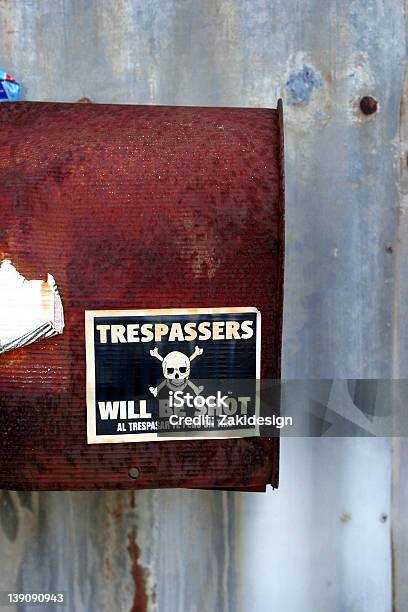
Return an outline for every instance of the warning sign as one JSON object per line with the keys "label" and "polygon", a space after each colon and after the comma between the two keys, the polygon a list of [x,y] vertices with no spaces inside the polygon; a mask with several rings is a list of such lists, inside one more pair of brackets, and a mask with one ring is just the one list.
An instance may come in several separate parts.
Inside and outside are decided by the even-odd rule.
{"label": "warning sign", "polygon": [[101,443],[162,440],[186,438],[231,437],[255,436],[258,432],[256,417],[259,408],[258,383],[260,376],[260,349],[261,323],[259,311],[254,307],[239,308],[85,311],[87,381],[87,412],[88,444]]}

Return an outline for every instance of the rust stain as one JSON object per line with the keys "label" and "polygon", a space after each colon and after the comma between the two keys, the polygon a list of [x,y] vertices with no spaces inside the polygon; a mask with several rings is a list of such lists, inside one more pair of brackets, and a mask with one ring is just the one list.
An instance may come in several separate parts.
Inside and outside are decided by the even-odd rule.
{"label": "rust stain", "polygon": [[115,520],[121,520],[123,515],[122,508],[115,510],[107,510],[107,516],[112,519]]}
{"label": "rust stain", "polygon": [[136,529],[133,529],[128,537],[128,552],[132,562],[132,575],[135,587],[135,593],[133,602],[131,612],[147,612],[148,598],[145,586],[145,569],[139,564],[140,550],[136,541]]}
{"label": "rust stain", "polygon": [[114,574],[111,560],[110,558],[106,558],[105,563],[106,571],[106,575],[109,580],[114,578]]}
{"label": "rust stain", "polygon": [[123,497],[120,495],[114,497],[114,503],[113,507],[108,505],[106,509],[106,513],[108,517],[114,521],[121,521],[124,516],[125,510],[123,502]]}

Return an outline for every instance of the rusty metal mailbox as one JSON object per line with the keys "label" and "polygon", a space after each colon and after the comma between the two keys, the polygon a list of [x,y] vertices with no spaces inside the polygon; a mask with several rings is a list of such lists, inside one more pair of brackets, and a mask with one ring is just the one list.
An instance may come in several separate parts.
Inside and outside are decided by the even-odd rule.
{"label": "rusty metal mailbox", "polygon": [[[134,381],[146,385],[146,397],[155,398],[164,386],[190,385],[195,394],[201,387],[191,377],[200,364],[210,373],[218,362],[224,365],[235,356],[235,368],[257,352],[256,370],[242,370],[264,378],[280,378],[283,283],[283,186],[282,109],[257,109],[25,103],[0,105],[0,259],[9,272],[18,273],[19,289],[39,289],[46,320],[0,346],[0,464],[0,489],[68,489],[176,487],[264,490],[267,483],[278,486],[278,439],[258,437],[158,439],[116,437],[110,419],[135,408],[132,401],[114,403],[110,390],[114,375],[123,377],[122,399],[127,401]],[[252,337],[252,348],[236,353],[226,343]],[[90,416],[90,409],[102,392],[106,397],[96,423]],[[10,310],[30,319],[35,310],[28,301]],[[142,348],[157,370],[146,376],[140,361]],[[207,338],[226,340],[211,347],[203,346]],[[172,351],[163,349],[165,339],[175,341]],[[96,359],[104,361],[100,381],[98,368]],[[129,370],[124,351],[134,360]],[[27,284],[34,279],[44,279],[39,286]]]}

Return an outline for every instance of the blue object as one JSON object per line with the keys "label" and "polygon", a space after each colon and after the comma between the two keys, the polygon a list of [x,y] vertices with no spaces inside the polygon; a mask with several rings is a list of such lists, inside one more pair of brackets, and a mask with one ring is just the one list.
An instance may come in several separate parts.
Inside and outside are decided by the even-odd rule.
{"label": "blue object", "polygon": [[18,100],[20,92],[20,85],[6,72],[0,69],[0,102],[14,102]]}

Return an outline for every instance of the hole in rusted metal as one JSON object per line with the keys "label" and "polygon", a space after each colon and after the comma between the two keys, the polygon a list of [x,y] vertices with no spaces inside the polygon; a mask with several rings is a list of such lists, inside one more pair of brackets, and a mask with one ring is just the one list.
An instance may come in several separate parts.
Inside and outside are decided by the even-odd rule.
{"label": "hole in rusted metal", "polygon": [[360,108],[363,113],[363,114],[368,115],[374,114],[377,110],[378,106],[377,100],[371,96],[364,96],[360,101]]}
{"label": "hole in rusted metal", "polygon": [[132,467],[129,469],[128,476],[133,479],[137,479],[139,477],[140,471],[137,467]]}

